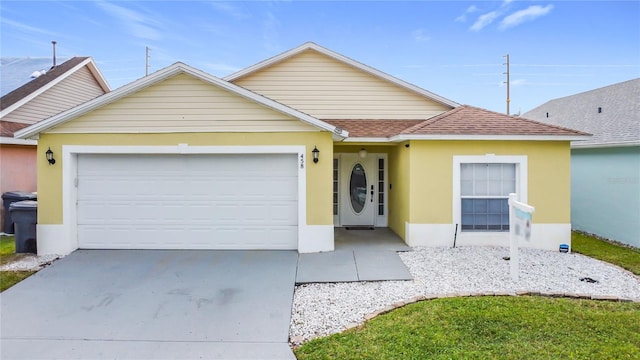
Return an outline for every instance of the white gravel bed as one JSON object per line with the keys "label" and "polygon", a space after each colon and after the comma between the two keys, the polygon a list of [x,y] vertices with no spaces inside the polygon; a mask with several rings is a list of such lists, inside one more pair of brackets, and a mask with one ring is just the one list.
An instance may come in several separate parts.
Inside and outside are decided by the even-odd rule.
{"label": "white gravel bed", "polygon": [[40,256],[29,254],[25,254],[22,258],[16,261],[0,266],[0,271],[36,271],[41,269],[50,264],[54,261],[61,257],[58,255],[46,255]]}
{"label": "white gravel bed", "polygon": [[[532,249],[519,249],[520,277],[518,282],[511,281],[509,261],[502,259],[509,256],[509,248],[499,247],[461,247],[457,248],[416,248],[410,252],[399,253],[414,277],[415,281],[395,281],[297,285],[295,290],[290,330],[290,337],[299,341],[340,332],[353,323],[362,323],[367,315],[404,300],[419,296],[439,295],[455,293],[473,293],[496,292],[514,294],[519,291],[550,293],[570,293],[617,297],[627,299],[640,300],[640,277],[616,266],[575,253],[563,253]],[[581,281],[582,277],[594,279],[596,283]]]}

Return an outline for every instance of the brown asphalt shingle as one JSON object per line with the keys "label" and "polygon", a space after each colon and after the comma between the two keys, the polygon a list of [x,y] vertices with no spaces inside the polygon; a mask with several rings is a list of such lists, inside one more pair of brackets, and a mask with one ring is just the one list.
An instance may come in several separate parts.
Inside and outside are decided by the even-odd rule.
{"label": "brown asphalt shingle", "polygon": [[54,80],[68,71],[88,58],[89,57],[74,57],[70,59],[52,69],[48,70],[46,74],[41,76],[10,92],[0,98],[0,110],[4,110]]}
{"label": "brown asphalt shingle", "polygon": [[350,137],[362,137],[387,138],[402,134],[409,135],[525,135],[561,136],[590,135],[579,131],[543,123],[519,117],[511,116],[467,105],[463,105],[426,120],[324,120],[324,121],[348,131]]}
{"label": "brown asphalt shingle", "polygon": [[394,136],[406,129],[424,122],[424,120],[322,120],[333,125],[344,129],[348,131],[350,137],[360,137],[383,138]]}
{"label": "brown asphalt shingle", "polygon": [[547,124],[519,117],[510,116],[503,114],[467,105],[463,105],[454,109],[436,116],[410,128],[403,130],[400,134],[427,135],[536,135],[559,136],[589,135],[589,134],[575,130]]}
{"label": "brown asphalt shingle", "polygon": [[13,137],[15,132],[24,128],[28,127],[30,124],[19,123],[13,122],[4,121],[0,121],[0,137]]}

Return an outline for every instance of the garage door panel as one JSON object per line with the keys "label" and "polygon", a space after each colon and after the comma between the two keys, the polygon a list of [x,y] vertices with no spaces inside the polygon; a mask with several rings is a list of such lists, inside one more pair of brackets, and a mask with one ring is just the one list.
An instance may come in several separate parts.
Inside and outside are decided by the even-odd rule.
{"label": "garage door panel", "polygon": [[292,249],[291,244],[297,237],[297,229],[289,227],[273,227],[266,230],[258,227],[221,227],[213,231],[209,228],[202,228],[142,227],[134,233],[127,228],[120,228],[116,227],[107,234],[100,228],[84,227],[78,235],[88,240],[83,243],[83,248],[94,249],[205,249],[213,248],[218,249],[279,249],[288,250]]}
{"label": "garage door panel", "polygon": [[297,156],[291,155],[78,155],[78,237],[81,248],[252,249],[297,249],[297,170]]}

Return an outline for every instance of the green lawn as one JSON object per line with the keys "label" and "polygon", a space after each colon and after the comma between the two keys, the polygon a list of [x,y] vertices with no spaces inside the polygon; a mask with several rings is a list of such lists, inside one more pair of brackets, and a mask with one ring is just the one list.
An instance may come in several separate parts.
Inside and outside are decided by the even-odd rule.
{"label": "green lawn", "polygon": [[[409,305],[377,317],[360,327],[327,337],[314,339],[294,350],[299,360],[309,359],[552,359],[560,358],[577,359],[640,359],[640,303],[630,303],[537,297],[471,297],[431,300]],[[622,267],[640,275],[640,250],[620,246],[578,233],[572,233],[572,250]]]}
{"label": "green lawn", "polygon": [[[13,236],[4,236],[0,236],[0,265],[16,260],[25,255],[22,254],[15,254],[15,242]],[[34,273],[34,271],[4,271],[0,273],[0,292],[3,291],[21,281]]]}
{"label": "green lawn", "polygon": [[313,340],[294,350],[298,359],[520,359],[640,359],[640,304],[538,297],[469,297],[440,299],[411,304],[375,318],[361,327],[327,337]]}
{"label": "green lawn", "polygon": [[572,232],[572,251],[579,253],[617,265],[630,271],[637,275],[640,275],[640,249],[620,246],[577,232]]}

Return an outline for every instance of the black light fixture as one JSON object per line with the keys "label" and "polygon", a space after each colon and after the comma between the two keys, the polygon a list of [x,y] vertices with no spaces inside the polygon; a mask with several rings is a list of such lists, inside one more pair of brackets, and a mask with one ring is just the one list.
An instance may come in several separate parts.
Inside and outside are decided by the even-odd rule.
{"label": "black light fixture", "polygon": [[55,159],[53,157],[53,152],[49,147],[48,149],[45,154],[46,154],[46,158],[50,165],[56,164],[54,163],[56,162]]}
{"label": "black light fixture", "polygon": [[317,148],[317,146],[314,146],[314,149],[312,151],[313,157],[313,161],[314,163],[318,163],[319,159],[319,155],[320,151]]}

